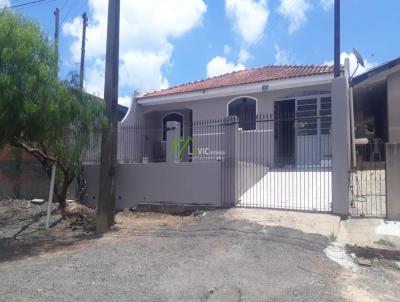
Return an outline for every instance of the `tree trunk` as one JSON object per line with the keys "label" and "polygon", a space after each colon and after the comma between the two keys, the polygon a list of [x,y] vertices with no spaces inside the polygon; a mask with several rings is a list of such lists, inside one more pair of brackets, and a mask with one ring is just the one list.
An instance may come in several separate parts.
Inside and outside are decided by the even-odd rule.
{"label": "tree trunk", "polygon": [[72,174],[71,176],[70,173],[66,173],[63,171],[61,171],[59,177],[56,177],[56,181],[54,189],[54,193],[63,217],[65,216],[66,202],[68,188],[74,178]]}

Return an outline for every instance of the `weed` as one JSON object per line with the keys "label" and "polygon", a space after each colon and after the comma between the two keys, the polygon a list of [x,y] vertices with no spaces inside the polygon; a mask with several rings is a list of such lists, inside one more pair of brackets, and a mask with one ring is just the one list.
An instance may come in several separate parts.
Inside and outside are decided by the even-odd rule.
{"label": "weed", "polygon": [[386,246],[394,248],[395,246],[395,244],[390,241],[384,239],[380,239],[376,241],[374,241],[374,243],[379,245]]}
{"label": "weed", "polygon": [[334,230],[332,231],[331,232],[328,237],[329,238],[331,242],[335,242],[337,240],[337,236],[334,231]]}

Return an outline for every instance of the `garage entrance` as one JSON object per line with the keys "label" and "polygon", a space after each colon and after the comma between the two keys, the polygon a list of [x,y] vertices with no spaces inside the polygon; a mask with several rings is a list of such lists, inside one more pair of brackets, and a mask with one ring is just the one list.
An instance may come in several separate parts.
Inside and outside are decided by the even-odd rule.
{"label": "garage entrance", "polygon": [[[322,155],[318,150],[325,150],[327,154],[331,154],[331,149],[330,135],[325,135],[323,140],[312,139],[319,136],[321,129],[320,124],[325,117],[321,117],[317,114],[311,118],[305,117],[296,117],[294,113],[295,100],[282,101],[275,105],[276,115],[257,115],[255,131],[238,131],[237,144],[237,180],[238,198],[237,207],[251,207],[296,210],[305,211],[330,212],[332,203],[332,181],[330,160]],[[296,142],[301,138],[301,144],[296,146]],[[303,129],[310,129],[314,132],[309,133]]]}

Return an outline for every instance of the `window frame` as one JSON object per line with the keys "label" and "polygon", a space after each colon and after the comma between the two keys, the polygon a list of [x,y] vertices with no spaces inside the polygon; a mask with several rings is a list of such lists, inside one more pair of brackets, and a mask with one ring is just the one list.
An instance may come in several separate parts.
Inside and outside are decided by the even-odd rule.
{"label": "window frame", "polygon": [[[258,104],[258,99],[254,97],[250,96],[239,96],[230,100],[227,104],[227,116],[237,116],[239,123],[239,127],[242,131],[246,131],[246,132],[250,131],[254,131],[257,130],[257,122]],[[253,101],[254,101],[255,105],[254,120],[254,129],[252,126],[252,129],[243,129],[243,127],[240,127],[240,116],[234,115],[230,115],[230,105],[235,102],[242,99],[247,99]]]}
{"label": "window frame", "polygon": [[[169,112],[165,114],[161,117],[161,142],[166,142],[166,138],[164,141],[164,133],[166,129],[165,130],[164,123],[164,119],[170,115],[177,114],[175,115],[180,115],[182,118],[182,122],[180,126],[180,134],[183,138],[185,134],[184,127],[184,116],[182,113],[176,112]],[[178,122],[177,120],[176,122]]]}
{"label": "window frame", "polygon": [[[304,117],[300,117],[305,119],[309,118],[312,119],[316,119],[317,123],[317,132],[316,134],[304,135],[299,135],[298,131],[300,130],[296,127],[296,136],[312,136],[331,135],[331,131],[328,135],[328,133],[322,133],[321,126],[323,120],[325,119],[325,123],[328,118],[329,120],[330,118],[331,126],[330,132],[332,129],[332,94],[324,93],[325,94],[309,95],[295,98],[295,110],[296,124],[297,122],[298,117],[297,115],[298,101],[314,99],[318,100],[317,101],[317,114],[316,116]],[[329,115],[321,115],[321,110],[328,110],[326,109],[322,109],[321,102],[322,98],[329,98],[331,99],[330,104],[331,104],[330,108],[331,114]]]}

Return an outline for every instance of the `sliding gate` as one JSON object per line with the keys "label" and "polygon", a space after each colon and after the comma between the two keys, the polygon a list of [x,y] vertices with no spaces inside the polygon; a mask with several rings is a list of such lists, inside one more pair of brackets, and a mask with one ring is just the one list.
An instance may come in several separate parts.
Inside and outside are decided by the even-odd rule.
{"label": "sliding gate", "polygon": [[332,156],[331,145],[331,116],[310,116],[309,112],[310,104],[304,105],[307,110],[301,111],[302,108],[297,108],[296,115],[289,112],[275,115],[258,115],[255,121],[246,121],[243,117],[238,123],[238,129],[236,143],[236,154],[237,158],[236,167],[236,180],[238,200],[236,205],[240,207],[249,207],[283,209],[327,212],[331,211],[332,193],[331,160]]}

